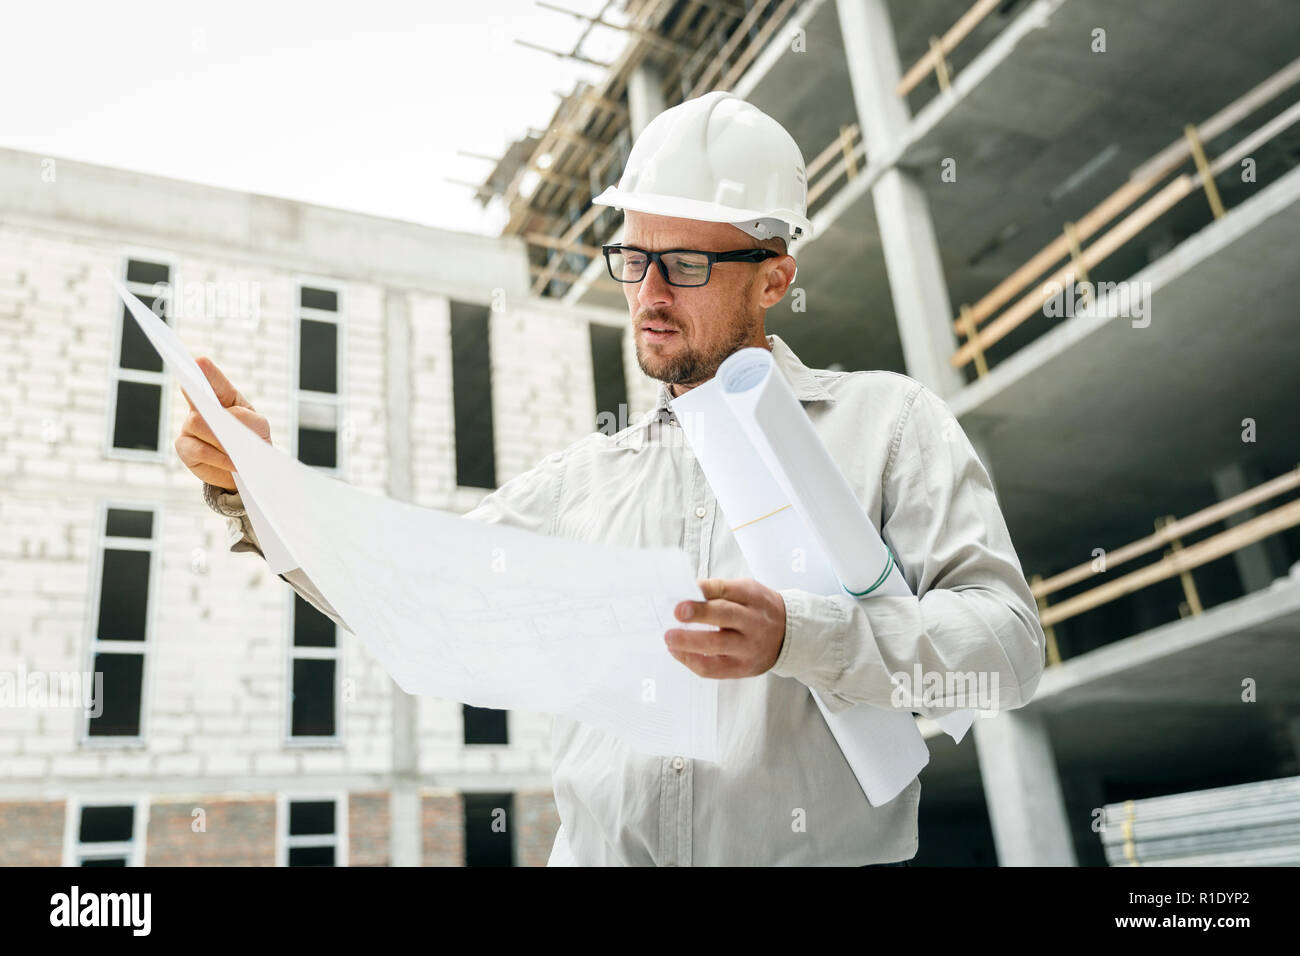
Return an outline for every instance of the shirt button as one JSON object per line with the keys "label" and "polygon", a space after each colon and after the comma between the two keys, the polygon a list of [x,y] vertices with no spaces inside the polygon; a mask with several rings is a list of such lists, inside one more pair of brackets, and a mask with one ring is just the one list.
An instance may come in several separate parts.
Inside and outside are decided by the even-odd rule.
{"label": "shirt button", "polygon": [[704,518],[707,513],[707,509],[702,506],[695,508],[695,514],[697,518]]}
{"label": "shirt button", "polygon": [[672,766],[674,770],[681,772],[685,765],[684,759],[679,756],[672,759]]}

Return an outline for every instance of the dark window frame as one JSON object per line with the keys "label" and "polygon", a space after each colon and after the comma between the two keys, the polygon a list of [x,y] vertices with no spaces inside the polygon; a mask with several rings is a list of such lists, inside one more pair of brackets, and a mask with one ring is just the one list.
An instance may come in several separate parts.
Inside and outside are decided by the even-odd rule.
{"label": "dark window frame", "polygon": [[[109,798],[71,796],[67,802],[64,842],[64,864],[71,866],[142,866],[145,862],[148,796],[113,799]],[[86,811],[110,808],[131,808],[131,837],[126,840],[100,841],[82,841]]]}
{"label": "dark window frame", "polygon": [[498,485],[495,439],[495,418],[491,337],[493,312],[489,305],[461,300],[449,299],[449,335],[453,406],[453,447],[455,482],[458,488],[494,490]]}
{"label": "dark window frame", "polygon": [[[146,746],[149,734],[149,707],[152,651],[160,570],[163,508],[155,503],[109,500],[98,502],[95,520],[94,555],[90,565],[89,603],[87,617],[86,672],[93,678],[100,656],[138,656],[140,660],[139,692],[134,734],[95,732],[96,721],[110,714],[106,706],[98,719],[93,717],[85,710],[79,716],[79,738],[82,746],[135,747]],[[144,583],[143,633],[140,639],[101,636],[100,629],[103,618],[105,556],[108,551],[135,551],[148,553],[147,579]],[[149,513],[150,537],[113,535],[108,534],[109,513],[123,511]],[[110,688],[104,686],[103,692],[106,699],[110,698]]]}
{"label": "dark window frame", "polygon": [[[462,823],[465,866],[518,866],[518,852],[515,839],[516,823],[515,792],[502,792],[480,793],[462,792]],[[505,832],[492,832],[493,812],[497,807],[505,810]]]}
{"label": "dark window frame", "polygon": [[503,709],[483,708],[462,704],[462,741],[464,746],[509,746],[509,711]]}
{"label": "dark window frame", "polygon": [[[344,665],[341,642],[337,625],[293,590],[287,588],[289,604],[287,639],[284,741],[287,746],[297,747],[338,748],[344,746],[342,693]],[[328,661],[333,663],[333,685],[331,699],[333,734],[295,733],[295,702],[298,691],[298,661]],[[306,613],[322,617],[333,630],[333,642],[329,645],[298,643],[299,630],[298,619],[304,608]]]}
{"label": "dark window frame", "polygon": [[[104,449],[106,457],[116,459],[158,461],[163,459],[168,450],[166,439],[170,389],[170,373],[160,360],[157,371],[122,366],[122,351],[126,338],[137,342],[134,321],[123,302],[114,294],[111,300],[116,311],[107,398],[107,424]],[[165,299],[164,318],[174,329],[175,298],[172,286],[176,276],[176,264],[173,256],[148,252],[128,252],[122,256],[120,275],[124,286],[148,305],[154,297]],[[117,441],[130,435],[129,423],[119,427],[119,398],[123,383],[131,383],[140,388],[157,389],[157,426],[154,447],[118,446]],[[146,269],[166,269],[169,285],[165,291],[157,289],[159,284],[131,278],[134,266],[142,266]]]}
{"label": "dark window frame", "polygon": [[[589,326],[588,338],[592,365],[593,389],[596,414],[594,429],[612,435],[630,425],[630,406],[624,358],[625,338],[624,326],[614,326],[591,322]],[[608,420],[607,415],[613,415],[612,429]],[[616,363],[611,370],[608,363]]]}
{"label": "dark window frame", "polygon": [[[327,474],[342,477],[346,463],[346,452],[344,440],[344,414],[346,387],[345,361],[346,349],[346,297],[340,283],[312,277],[299,277],[294,284],[292,339],[293,359],[291,366],[292,421],[290,431],[290,442],[293,456],[303,462],[303,432],[333,434],[333,464],[328,463],[329,455],[320,453],[316,440],[306,444],[312,449],[312,460],[304,462]],[[303,321],[334,325],[336,332],[334,343],[335,359],[334,392],[301,388],[303,336]],[[333,311],[302,304],[305,298],[322,305],[331,295],[335,307]]]}
{"label": "dark window frame", "polygon": [[[333,849],[333,867],[348,866],[348,823],[349,803],[347,791],[279,793],[277,801],[276,840],[277,846],[277,866],[304,865],[322,865],[305,863],[294,864],[295,851],[308,851],[300,855],[306,857],[316,856],[312,851],[327,847]],[[333,803],[334,814],[333,829],[331,833],[295,834],[290,833],[294,805]]]}

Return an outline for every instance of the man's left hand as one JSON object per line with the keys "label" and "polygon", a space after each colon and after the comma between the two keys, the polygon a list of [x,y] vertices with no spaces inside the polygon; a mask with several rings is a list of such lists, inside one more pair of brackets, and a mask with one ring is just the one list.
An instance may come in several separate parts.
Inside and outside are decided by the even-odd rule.
{"label": "man's left hand", "polygon": [[782,594],[751,579],[703,579],[698,582],[706,600],[681,602],[675,609],[678,621],[716,625],[720,630],[671,629],[664,635],[669,652],[692,671],[704,677],[722,679],[756,676],[767,672],[779,658],[785,636],[786,610]]}

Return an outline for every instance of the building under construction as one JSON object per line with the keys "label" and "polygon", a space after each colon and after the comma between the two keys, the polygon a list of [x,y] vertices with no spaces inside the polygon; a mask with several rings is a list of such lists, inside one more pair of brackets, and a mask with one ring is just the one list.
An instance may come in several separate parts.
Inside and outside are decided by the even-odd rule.
{"label": "building under construction", "polygon": [[1296,429],[1297,279],[1292,265],[1300,218],[1300,60],[1294,60],[1300,7],[1280,2],[1065,0],[751,0],[640,0],[577,18],[574,47],[552,53],[590,61],[582,44],[595,30],[623,30],[629,42],[600,78],[563,96],[549,125],[514,144],[484,179],[479,195],[506,203],[509,233],[528,243],[532,292],[570,304],[623,305],[619,287],[607,278],[599,247],[620,237],[621,213],[590,201],[618,176],[636,133],[660,110],[713,89],[733,90],[784,124],[805,154],[814,239],[794,248],[800,266],[794,287],[767,322],[812,366],[902,370],[944,397],[990,470],[1049,639],[1049,667],[1031,706],[976,722],[973,745],[931,733],[932,763],[923,771],[919,863],[1055,864],[1118,862],[1300,862],[1296,805],[1249,825],[1221,807],[1250,801],[1207,794],[1202,823],[1191,797],[1182,824],[1143,828],[1144,798],[1280,779],[1300,773],[1300,686],[1294,644],[1300,624],[1300,429]]}
{"label": "building under construction", "polygon": [[[0,680],[45,688],[39,705],[0,699],[0,861],[24,864],[544,864],[555,832],[545,717],[404,696],[358,642],[344,637],[252,556],[230,554],[223,527],[170,447],[187,406],[101,276],[107,268],[167,320],[190,348],[213,356],[272,423],[274,445],[362,488],[423,506],[467,512],[489,491],[596,428],[620,427],[653,403],[656,387],[637,366],[622,289],[608,277],[599,246],[620,238],[622,213],[590,200],[618,178],[636,134],[662,109],[714,89],[734,90],[786,126],[805,154],[814,237],[795,247],[799,276],[767,322],[809,366],[904,371],[945,399],[989,469],[1048,638],[1048,667],[1030,705],[978,721],[960,746],[926,723],[932,762],[923,770],[918,865],[1299,863],[1300,619],[1300,430],[1295,426],[1300,222],[1300,5],[1279,0],[926,0],[631,0],[573,14],[573,45],[549,53],[587,63],[601,77],[564,93],[548,125],[520,137],[471,188],[508,214],[503,237],[483,237],[0,149]],[[114,681],[113,707],[91,715],[53,683],[95,671]],[[613,61],[591,54],[591,38],[615,30],[627,41]]]}

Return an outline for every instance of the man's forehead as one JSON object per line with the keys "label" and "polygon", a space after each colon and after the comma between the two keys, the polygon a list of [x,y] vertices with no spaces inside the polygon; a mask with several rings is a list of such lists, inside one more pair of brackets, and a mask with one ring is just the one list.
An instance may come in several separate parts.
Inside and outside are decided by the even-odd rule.
{"label": "man's forehead", "polygon": [[730,224],[651,215],[629,211],[627,215],[624,242],[630,245],[651,246],[662,248],[697,248],[706,249],[714,245],[719,249],[744,248],[750,245],[749,238],[743,231]]}

